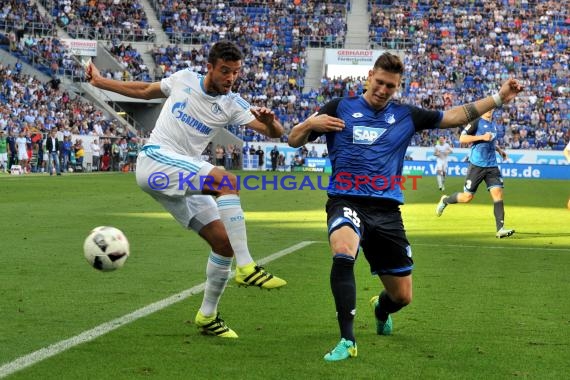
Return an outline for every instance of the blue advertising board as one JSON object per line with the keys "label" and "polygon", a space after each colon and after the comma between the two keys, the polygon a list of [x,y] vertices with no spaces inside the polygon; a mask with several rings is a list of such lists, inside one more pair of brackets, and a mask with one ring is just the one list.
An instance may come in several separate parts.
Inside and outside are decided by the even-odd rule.
{"label": "blue advertising board", "polygon": [[[500,163],[499,167],[504,178],[517,178],[540,179],[559,179],[570,180],[570,165],[530,164]],[[405,161],[404,166],[403,175],[415,175],[432,176],[436,175],[436,163],[433,161]],[[447,176],[458,176],[462,177],[466,175],[469,163],[465,162],[449,162],[448,167]]]}

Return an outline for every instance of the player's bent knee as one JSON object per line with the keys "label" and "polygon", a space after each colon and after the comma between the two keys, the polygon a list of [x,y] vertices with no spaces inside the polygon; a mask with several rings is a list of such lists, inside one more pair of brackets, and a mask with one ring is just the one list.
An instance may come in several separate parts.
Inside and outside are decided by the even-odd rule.
{"label": "player's bent knee", "polygon": [[233,257],[234,253],[229,238],[225,229],[221,221],[217,220],[208,224],[199,230],[199,234],[203,239],[207,241],[213,251],[214,252],[223,256],[228,257]]}
{"label": "player's bent knee", "polygon": [[211,242],[210,244],[213,251],[223,256],[228,257],[233,257],[233,249],[229,240],[226,237],[225,241],[223,238],[221,241]]}
{"label": "player's bent knee", "polygon": [[332,248],[332,252],[333,256],[337,255],[338,254],[352,254],[354,250],[354,249],[350,244],[342,243],[336,243]]}
{"label": "player's bent knee", "polygon": [[391,296],[393,302],[402,306],[403,307],[408,306],[412,301],[412,294],[405,294],[401,293],[403,294],[396,294],[395,296]]}
{"label": "player's bent knee", "polygon": [[404,307],[410,304],[412,301],[413,296],[412,295],[412,290],[400,289],[398,291],[394,292],[391,294],[389,294],[390,299],[395,303],[401,305],[401,307]]}
{"label": "player's bent knee", "polygon": [[401,305],[406,306],[410,304],[411,304],[412,300],[412,295],[410,294],[403,297],[402,297],[396,302],[399,302]]}
{"label": "player's bent knee", "polygon": [[238,194],[239,191],[237,178],[234,174],[230,173],[225,173],[223,178],[216,188],[219,192],[219,196],[234,194]]}

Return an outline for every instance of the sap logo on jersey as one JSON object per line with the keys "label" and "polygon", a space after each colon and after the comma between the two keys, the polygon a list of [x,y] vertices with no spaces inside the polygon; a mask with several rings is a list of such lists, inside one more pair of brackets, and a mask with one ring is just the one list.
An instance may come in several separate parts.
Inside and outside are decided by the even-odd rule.
{"label": "sap logo on jersey", "polygon": [[363,144],[370,145],[374,143],[386,130],[385,128],[375,128],[363,126],[353,126],[353,143],[358,144]]}

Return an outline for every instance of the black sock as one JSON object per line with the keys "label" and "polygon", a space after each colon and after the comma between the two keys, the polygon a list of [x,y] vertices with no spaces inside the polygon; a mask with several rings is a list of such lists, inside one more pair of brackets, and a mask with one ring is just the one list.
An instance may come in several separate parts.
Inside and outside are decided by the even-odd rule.
{"label": "black sock", "polygon": [[496,230],[499,231],[504,225],[504,214],[505,216],[504,209],[504,204],[503,200],[499,200],[501,201],[494,202],[494,213],[496,224]]}
{"label": "black sock", "polygon": [[457,192],[443,199],[443,203],[446,204],[454,204],[458,203],[458,202],[457,198],[458,194]]}
{"label": "black sock", "polygon": [[333,257],[333,264],[331,269],[330,280],[331,288],[335,302],[341,337],[354,342],[355,340],[353,328],[356,304],[356,287],[354,273],[353,269],[354,265],[354,259],[348,255],[338,254]]}
{"label": "black sock", "polygon": [[388,314],[394,313],[398,311],[406,305],[402,304],[396,303],[392,301],[384,289],[380,294],[378,307],[375,308],[375,315],[378,320],[385,322],[388,318]]}

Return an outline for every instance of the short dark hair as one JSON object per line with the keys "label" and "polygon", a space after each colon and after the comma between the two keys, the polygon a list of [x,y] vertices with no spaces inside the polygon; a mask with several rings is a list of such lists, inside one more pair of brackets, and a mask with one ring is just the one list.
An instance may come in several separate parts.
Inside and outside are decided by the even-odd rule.
{"label": "short dark hair", "polygon": [[215,65],[218,59],[222,59],[224,61],[233,61],[231,62],[239,61],[243,59],[243,55],[241,51],[237,45],[232,42],[228,41],[220,41],[213,45],[213,46],[210,50],[208,58],[208,63]]}
{"label": "short dark hair", "polygon": [[388,52],[385,52],[377,59],[375,63],[373,68],[374,70],[381,69],[388,72],[403,75],[404,71],[404,67],[403,63],[400,58],[396,55],[392,54]]}

